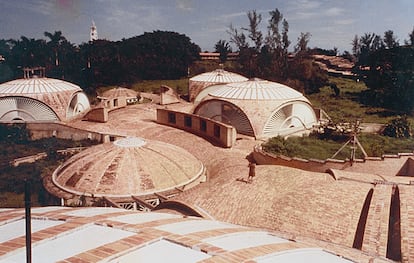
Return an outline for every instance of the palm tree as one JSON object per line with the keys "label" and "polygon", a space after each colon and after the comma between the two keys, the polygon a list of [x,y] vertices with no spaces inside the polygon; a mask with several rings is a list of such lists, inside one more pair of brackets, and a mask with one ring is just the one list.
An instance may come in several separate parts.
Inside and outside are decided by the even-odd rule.
{"label": "palm tree", "polygon": [[59,66],[59,58],[58,53],[63,43],[67,41],[65,37],[63,36],[61,31],[55,31],[53,34],[49,32],[44,32],[44,35],[50,39],[50,41],[46,43],[51,49],[54,53],[55,59],[55,66]]}
{"label": "palm tree", "polygon": [[215,48],[215,52],[220,53],[219,59],[220,57],[220,62],[224,63],[227,59],[228,54],[232,52],[232,49],[228,42],[227,42],[224,40],[220,40],[216,43]]}

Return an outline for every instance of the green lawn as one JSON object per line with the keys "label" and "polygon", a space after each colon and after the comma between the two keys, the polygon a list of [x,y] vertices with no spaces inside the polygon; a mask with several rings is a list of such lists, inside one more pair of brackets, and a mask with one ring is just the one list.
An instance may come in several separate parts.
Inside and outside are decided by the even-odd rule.
{"label": "green lawn", "polygon": [[[338,141],[330,140],[325,140],[319,139],[314,136],[310,136],[308,137],[290,137],[284,141],[279,137],[272,138],[263,145],[264,150],[276,154],[282,154],[291,157],[298,157],[308,159],[318,159],[323,160],[332,157],[348,139]],[[414,138],[400,139],[374,134],[362,134],[357,137],[369,157],[379,157],[383,154],[394,154],[406,152],[412,152],[414,149]],[[334,159],[341,159],[350,158],[351,150],[349,143]],[[363,156],[361,149],[357,149],[357,158],[362,158]]]}
{"label": "green lawn", "polygon": [[[330,82],[335,83],[340,90],[340,94],[337,98],[330,87],[326,86],[322,88],[319,93],[307,95],[308,98],[315,107],[324,109],[323,110],[331,117],[334,122],[351,122],[359,119],[363,122],[386,123],[391,119],[395,118],[396,113],[383,108],[373,107],[364,104],[359,101],[361,101],[360,97],[362,92],[367,89],[363,81],[357,82],[355,80],[335,77],[330,77]],[[408,118],[413,122],[413,117]]]}

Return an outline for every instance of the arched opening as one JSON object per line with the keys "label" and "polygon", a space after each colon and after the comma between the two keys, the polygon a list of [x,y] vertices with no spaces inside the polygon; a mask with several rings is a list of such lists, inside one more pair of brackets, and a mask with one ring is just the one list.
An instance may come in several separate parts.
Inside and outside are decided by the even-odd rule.
{"label": "arched opening", "polygon": [[74,94],[70,102],[66,113],[68,118],[74,117],[86,111],[90,108],[90,104],[88,99],[84,93],[79,92],[75,94]]}
{"label": "arched opening", "polygon": [[208,118],[231,125],[231,126],[235,127],[238,133],[243,134],[250,136],[255,136],[254,131],[250,122],[248,118],[244,112],[238,107],[230,102],[218,100],[210,100],[203,102],[195,109],[194,114],[196,114]]}
{"label": "arched opening", "polygon": [[289,134],[289,132],[304,129],[302,130],[310,129],[317,121],[316,115],[311,106],[305,102],[299,101],[295,101],[283,105],[274,111],[269,118],[266,123],[263,130],[263,134],[268,136]]}
{"label": "arched opening", "polygon": [[0,99],[0,120],[3,121],[50,121],[59,120],[57,115],[49,106],[42,102],[31,98],[25,97],[4,97]]}

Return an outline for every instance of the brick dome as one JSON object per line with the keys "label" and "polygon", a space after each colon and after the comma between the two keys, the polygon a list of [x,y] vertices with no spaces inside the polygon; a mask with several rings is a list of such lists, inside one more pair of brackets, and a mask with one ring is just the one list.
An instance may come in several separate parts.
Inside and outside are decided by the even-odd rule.
{"label": "brick dome", "polygon": [[150,195],[156,193],[160,193],[188,185],[204,175],[204,167],[202,163],[187,151],[179,147],[165,143],[131,137],[91,147],[72,157],[56,170],[53,175],[53,183],[58,189],[77,195],[82,195],[98,197],[118,197],[122,198],[136,196]]}

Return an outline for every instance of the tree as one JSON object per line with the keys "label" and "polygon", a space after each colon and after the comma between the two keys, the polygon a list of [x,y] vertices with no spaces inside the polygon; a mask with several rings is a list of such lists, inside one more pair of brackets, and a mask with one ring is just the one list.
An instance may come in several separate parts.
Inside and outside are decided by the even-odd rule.
{"label": "tree", "polygon": [[352,41],[352,52],[354,56],[359,56],[361,48],[361,45],[360,44],[358,35],[355,35],[353,40]]}
{"label": "tree", "polygon": [[414,46],[404,46],[391,49],[381,49],[370,54],[365,65],[370,70],[364,72],[365,77],[363,79],[369,90],[366,97],[370,99],[366,101],[372,104],[407,113],[411,112],[414,108],[414,78]]}
{"label": "tree", "polygon": [[216,43],[215,48],[215,52],[216,52],[220,54],[220,62],[223,63],[227,60],[227,58],[228,54],[232,52],[232,49],[230,45],[227,41],[223,40],[220,40]]}
{"label": "tree", "polygon": [[399,45],[398,41],[394,35],[394,32],[391,30],[387,30],[389,31],[385,31],[383,41],[386,48],[393,48],[399,46]]}
{"label": "tree", "polygon": [[46,31],[45,33],[44,31],[44,35],[49,38],[49,42],[47,42],[48,47],[53,51],[55,59],[55,66],[59,66],[59,54],[58,54],[60,47],[62,44],[62,42],[66,41],[66,40],[65,36],[64,38],[61,31],[55,31],[52,35],[52,33]]}
{"label": "tree", "polygon": [[276,9],[269,12],[270,18],[268,22],[269,23],[268,28],[267,26],[268,32],[266,38],[266,44],[270,49],[275,50],[280,47],[281,47],[281,35],[279,31],[280,22],[282,21],[283,17],[283,16],[277,8]]}
{"label": "tree", "polygon": [[245,35],[242,31],[236,30],[238,29],[234,28],[232,24],[230,24],[229,28],[227,31],[227,32],[230,36],[230,42],[236,45],[237,49],[239,50],[250,47],[249,46]]}
{"label": "tree", "polygon": [[261,32],[258,27],[261,22],[262,19],[261,14],[257,14],[256,10],[252,10],[247,13],[247,14],[249,21],[249,28],[244,30],[247,30],[249,33],[248,37],[253,41],[256,52],[259,52],[262,46],[263,36]]}
{"label": "tree", "polygon": [[413,29],[411,32],[410,34],[409,32],[409,40],[405,40],[405,44],[408,45],[414,46],[414,26]]}
{"label": "tree", "polygon": [[307,52],[308,50],[308,44],[310,40],[311,34],[308,32],[304,33],[302,31],[300,35],[298,38],[297,43],[294,49],[294,50],[297,55],[301,55]]}

